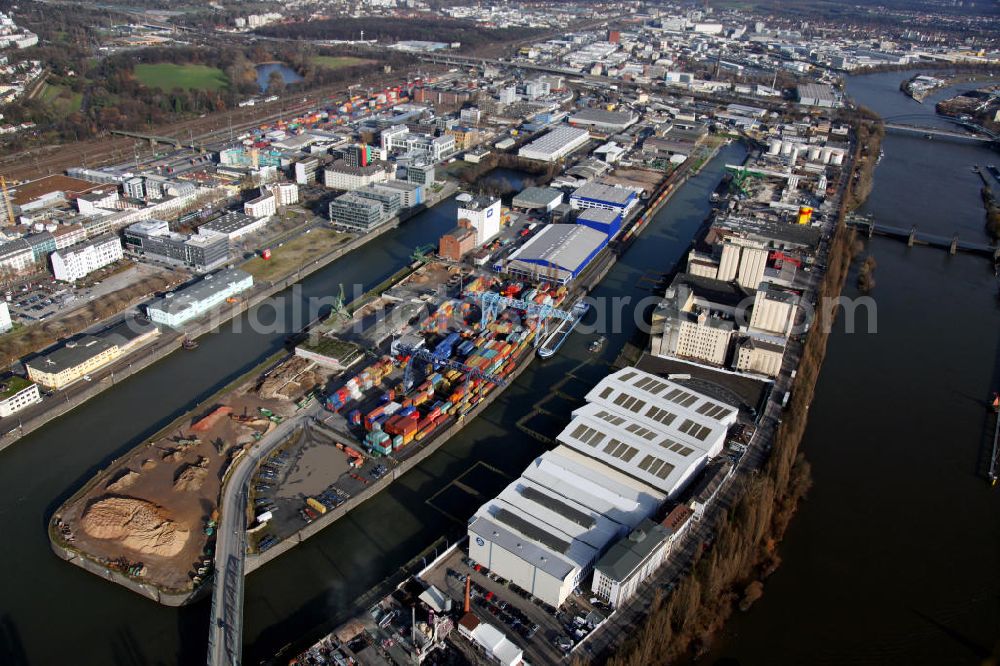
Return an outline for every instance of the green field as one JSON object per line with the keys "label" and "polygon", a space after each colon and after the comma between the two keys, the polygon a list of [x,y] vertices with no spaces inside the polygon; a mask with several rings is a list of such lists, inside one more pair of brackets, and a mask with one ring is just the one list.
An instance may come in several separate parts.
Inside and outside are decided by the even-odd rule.
{"label": "green field", "polygon": [[82,94],[72,92],[69,88],[57,85],[53,85],[46,83],[39,95],[39,99],[55,109],[59,115],[64,116],[79,110],[82,102]]}
{"label": "green field", "polygon": [[349,56],[320,56],[311,57],[311,62],[321,67],[329,69],[335,69],[357,65],[370,63],[374,61],[361,58]]}
{"label": "green field", "polygon": [[323,227],[313,228],[309,234],[302,234],[290,241],[283,243],[281,247],[272,247],[272,256],[269,261],[257,256],[244,263],[241,268],[252,275],[256,281],[276,281],[307,265],[347,241],[351,236]]}
{"label": "green field", "polygon": [[215,91],[227,87],[228,83],[224,74],[220,69],[203,65],[177,65],[169,63],[160,63],[156,64],[140,64],[135,67],[134,73],[137,79],[147,87],[171,91],[173,88],[211,90]]}

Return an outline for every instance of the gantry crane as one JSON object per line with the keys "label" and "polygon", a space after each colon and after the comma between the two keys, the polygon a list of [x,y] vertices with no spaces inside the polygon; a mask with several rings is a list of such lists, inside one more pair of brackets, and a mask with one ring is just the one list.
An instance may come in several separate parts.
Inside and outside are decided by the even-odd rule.
{"label": "gantry crane", "polygon": [[535,347],[539,346],[541,342],[546,336],[547,321],[550,319],[571,320],[575,318],[573,314],[546,304],[539,304],[506,296],[490,291],[484,291],[479,296],[479,303],[482,313],[481,323],[484,326],[497,317],[504,309],[511,308],[523,310],[527,317],[537,317],[539,329],[536,333],[534,340]]}

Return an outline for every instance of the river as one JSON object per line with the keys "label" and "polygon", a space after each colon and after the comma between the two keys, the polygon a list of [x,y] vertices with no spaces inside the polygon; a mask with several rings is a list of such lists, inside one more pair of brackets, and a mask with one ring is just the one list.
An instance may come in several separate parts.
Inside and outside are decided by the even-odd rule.
{"label": "river", "polygon": [[[749,612],[736,614],[705,662],[724,664],[979,664],[997,650],[1000,624],[1000,513],[1000,491],[991,488],[981,473],[992,433],[985,432],[988,398],[1000,385],[1000,314],[996,280],[986,259],[969,255],[949,256],[943,249],[909,248],[900,241],[876,237],[865,248],[876,257],[877,334],[845,333],[842,317],[832,334],[803,443],[804,453],[812,465],[814,485],[779,547],[783,563],[765,585],[764,596]],[[979,145],[888,134],[883,145],[885,155],[876,172],[873,192],[862,210],[884,223],[986,241],[979,178],[970,167],[998,162],[997,152]],[[933,117],[933,102],[974,86],[966,84],[935,92],[922,106],[899,92],[898,84],[913,73],[895,72],[849,78],[847,93],[884,117],[918,114],[906,122],[943,124]],[[858,296],[851,273],[845,295]]]}
{"label": "river", "polygon": [[[25,438],[0,455],[0,529],[6,546],[0,553],[0,568],[6,575],[0,599],[0,664],[67,664],[202,664],[206,651],[208,601],[178,610],[161,606],[58,559],[49,548],[45,524],[57,506],[100,469],[278,349],[285,333],[254,334],[242,319],[242,334],[233,334],[233,323],[201,339],[197,351],[176,353]],[[507,477],[515,477],[540,450],[540,444],[519,432],[515,424],[556,381],[571,372],[580,378],[583,392],[606,373],[608,363],[634,331],[632,324],[611,335],[600,356],[586,352],[591,336],[574,336],[555,358],[533,364],[481,417],[400,481],[312,539],[247,578],[245,609],[245,664],[257,663],[287,644],[327,630],[345,618],[350,602],[386,577],[444,533],[458,531],[477,506],[451,507],[450,518],[427,500],[480,461],[494,467]],[[595,292],[595,296],[649,296],[637,283],[644,273],[669,271],[709,212],[708,197],[722,175],[724,163],[743,160],[745,149],[732,144],[676,194]],[[431,241],[453,226],[456,204],[449,200],[303,280],[301,293],[282,292],[280,300],[335,294],[338,284],[374,286],[401,267],[415,247]],[[481,489],[485,500],[508,482],[508,478],[487,474]]]}

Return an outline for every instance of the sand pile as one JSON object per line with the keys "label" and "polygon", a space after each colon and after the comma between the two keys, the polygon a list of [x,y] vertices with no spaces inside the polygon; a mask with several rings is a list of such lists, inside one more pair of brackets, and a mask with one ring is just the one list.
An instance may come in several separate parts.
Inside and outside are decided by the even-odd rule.
{"label": "sand pile", "polygon": [[157,463],[151,459],[147,459],[142,462],[141,467],[142,470],[147,471],[155,468]]}
{"label": "sand pile", "polygon": [[130,487],[140,478],[140,473],[127,469],[113,481],[109,483],[106,487],[109,491],[117,493],[121,492]]}
{"label": "sand pile", "polygon": [[187,491],[191,492],[200,490],[204,483],[207,473],[205,468],[192,464],[185,467],[180,473],[175,481],[174,486],[174,491]]}
{"label": "sand pile", "polygon": [[168,511],[144,500],[126,497],[108,497],[96,501],[89,507],[80,522],[82,530],[91,537],[117,541],[122,546],[140,553],[168,557],[176,556],[183,548],[189,536],[189,530],[169,519]]}

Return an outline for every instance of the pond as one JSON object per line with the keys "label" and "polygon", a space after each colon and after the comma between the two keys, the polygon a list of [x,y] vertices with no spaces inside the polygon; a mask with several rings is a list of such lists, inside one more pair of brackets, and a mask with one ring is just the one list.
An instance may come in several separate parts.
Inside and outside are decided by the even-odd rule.
{"label": "pond", "polygon": [[262,92],[267,92],[270,77],[273,72],[277,72],[281,75],[285,85],[287,85],[301,81],[303,77],[285,64],[281,62],[256,64],[257,80],[258,86]]}

